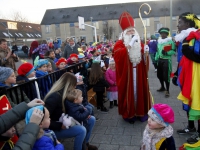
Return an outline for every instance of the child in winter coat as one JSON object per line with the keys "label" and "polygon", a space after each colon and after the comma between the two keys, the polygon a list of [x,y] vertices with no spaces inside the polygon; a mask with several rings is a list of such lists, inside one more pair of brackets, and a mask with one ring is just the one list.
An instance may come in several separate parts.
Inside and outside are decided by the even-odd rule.
{"label": "child in winter coat", "polygon": [[49,91],[51,87],[52,82],[51,81],[50,77],[45,75],[48,75],[47,68],[48,63],[49,63],[47,59],[39,59],[38,61],[37,57],[35,61],[34,65],[35,63],[36,72],[36,76],[37,78],[41,77],[45,77],[43,78],[38,79],[38,83],[40,91],[40,94],[41,98],[44,98],[45,96]]}
{"label": "child in winter coat", "polygon": [[61,70],[66,68],[67,62],[68,61],[64,58],[62,57],[56,62],[57,70]]}
{"label": "child in winter coat", "polygon": [[[64,147],[57,139],[54,132],[52,130],[51,132],[48,130],[45,132],[44,129],[48,129],[49,127],[50,123],[49,112],[44,106],[40,105],[41,106],[37,106],[30,109],[26,112],[26,115],[25,120],[27,125],[30,121],[30,119],[34,110],[37,109],[43,111],[44,115],[43,120],[41,122],[40,127],[40,131],[38,135],[38,137],[33,147],[33,150],[48,150],[46,149],[53,150],[64,150]],[[52,134],[46,134],[46,132],[50,133]]]}
{"label": "child in winter coat", "polygon": [[[87,108],[82,105],[83,98],[82,95],[82,91],[78,89],[74,89],[69,91],[66,97],[65,104],[65,110],[68,110],[68,115],[72,117],[87,128],[87,133],[85,139],[86,142],[88,147],[88,150],[98,150],[97,146],[89,145],[89,139],[93,128],[96,120],[95,117],[90,115],[90,113]],[[90,126],[87,125],[90,124]],[[88,123],[89,122],[91,123]]]}
{"label": "child in winter coat", "polygon": [[48,50],[50,51],[47,51],[45,55],[45,59],[49,60],[47,61],[51,63],[52,69],[54,72],[56,69],[56,65],[54,61],[55,59],[55,54],[53,50]]}
{"label": "child in winter coat", "polygon": [[173,129],[171,125],[170,124],[174,122],[174,112],[171,107],[166,104],[156,104],[149,110],[148,115],[149,115],[148,122],[148,123],[144,131],[143,136],[141,148],[140,150],[176,150],[175,143],[173,136]]}
{"label": "child in winter coat", "polygon": [[89,80],[90,85],[94,86],[93,87],[93,91],[96,92],[97,100],[97,109],[101,109],[101,111],[107,113],[108,111],[108,110],[103,104],[103,98],[105,90],[105,88],[109,88],[109,85],[105,79],[104,76],[103,72],[100,65],[100,61],[93,61],[93,63],[90,71]]}
{"label": "child in winter coat", "polygon": [[[27,63],[23,63],[17,70],[18,74],[17,79],[16,77],[17,82],[23,83],[24,82],[28,82],[34,79],[36,79],[34,67],[31,63],[25,62]],[[23,86],[22,88],[25,93],[28,97],[30,99],[39,98],[40,100],[40,94],[38,84],[35,80],[35,82],[32,82],[26,86]],[[28,86],[30,87],[27,87]]]}
{"label": "child in winter coat", "polygon": [[[16,77],[13,69],[6,67],[0,67],[0,87],[2,87],[9,88],[14,86],[15,83],[16,85]],[[31,101],[29,99],[24,92],[21,93],[20,89],[17,87],[16,86],[17,95],[13,89],[11,92],[8,92],[7,96],[12,107],[16,106],[16,105],[24,100],[27,103]],[[23,95],[22,97],[21,95],[22,93]],[[23,100],[22,98],[23,97]]]}
{"label": "child in winter coat", "polygon": [[113,108],[113,106],[118,106],[117,102],[118,98],[118,94],[116,82],[116,77],[115,64],[114,59],[110,59],[109,62],[109,67],[107,71],[106,72],[106,80],[109,84],[110,86],[111,87],[107,89],[107,91],[109,94],[108,93],[108,98],[110,102],[110,108]]}

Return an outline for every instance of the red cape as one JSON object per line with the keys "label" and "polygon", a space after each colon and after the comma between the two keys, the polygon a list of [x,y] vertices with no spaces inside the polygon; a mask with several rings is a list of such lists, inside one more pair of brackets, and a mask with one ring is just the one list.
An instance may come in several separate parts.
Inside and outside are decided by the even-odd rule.
{"label": "red cape", "polygon": [[116,75],[118,91],[118,104],[119,104],[118,108],[119,114],[123,116],[123,118],[131,118],[137,116],[143,116],[149,112],[147,111],[151,108],[150,97],[147,72],[147,68],[148,68],[145,64],[143,56],[143,54],[141,62],[137,65],[137,101],[136,107],[134,103],[134,99],[133,72],[133,64],[130,62],[127,50],[122,40],[118,40],[115,45],[113,50],[113,54],[115,62],[116,68]]}

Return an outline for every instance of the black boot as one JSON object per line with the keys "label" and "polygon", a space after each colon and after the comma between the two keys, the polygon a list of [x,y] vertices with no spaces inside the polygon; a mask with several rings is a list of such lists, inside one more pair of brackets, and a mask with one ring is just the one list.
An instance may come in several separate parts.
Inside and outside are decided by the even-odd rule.
{"label": "black boot", "polygon": [[113,103],[115,102],[111,101],[110,102],[110,108],[113,108],[114,107]]}
{"label": "black boot", "polygon": [[118,106],[117,100],[114,100],[114,106]]}

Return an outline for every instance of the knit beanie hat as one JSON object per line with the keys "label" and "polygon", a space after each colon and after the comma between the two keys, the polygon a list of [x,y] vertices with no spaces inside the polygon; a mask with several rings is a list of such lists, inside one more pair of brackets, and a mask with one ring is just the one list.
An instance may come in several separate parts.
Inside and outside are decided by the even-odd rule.
{"label": "knit beanie hat", "polygon": [[75,57],[78,59],[78,55],[74,53],[70,55],[70,58]]}
{"label": "knit beanie hat", "polygon": [[47,66],[48,64],[48,60],[46,59],[39,59],[38,61],[34,61],[35,69],[37,69],[46,64]]}
{"label": "knit beanie hat", "polygon": [[27,76],[31,74],[34,70],[35,69],[33,65],[32,64],[27,62],[28,63],[23,63],[18,69],[18,75],[23,76]]}
{"label": "knit beanie hat", "polygon": [[85,57],[86,56],[82,53],[79,53],[78,58],[80,59]]}
{"label": "knit beanie hat", "polygon": [[164,104],[158,103],[160,104],[156,104],[149,110],[148,115],[154,120],[158,123],[166,127],[170,124],[174,122],[174,112],[170,106],[166,104]]}
{"label": "knit beanie hat", "polygon": [[67,65],[67,60],[66,59],[62,57],[63,58],[61,58],[56,62],[56,66],[59,66],[61,64],[59,63],[65,62]]}
{"label": "knit beanie hat", "polygon": [[6,80],[7,80],[14,71],[12,68],[6,67],[0,67],[0,83],[4,83],[5,81]]}
{"label": "knit beanie hat", "polygon": [[44,106],[42,105],[38,105],[40,106],[36,106],[29,109],[26,113],[25,120],[25,121],[27,125],[30,121],[30,119],[35,108],[36,110],[36,108],[42,111],[43,113],[44,111]]}

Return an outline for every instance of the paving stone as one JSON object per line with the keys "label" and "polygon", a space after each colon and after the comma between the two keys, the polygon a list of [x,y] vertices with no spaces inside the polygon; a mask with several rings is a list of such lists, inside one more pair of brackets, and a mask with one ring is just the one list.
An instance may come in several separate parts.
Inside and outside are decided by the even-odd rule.
{"label": "paving stone", "polygon": [[124,132],[124,128],[120,127],[108,127],[105,133],[106,134],[111,134],[115,135],[120,134],[122,135]]}
{"label": "paving stone", "polygon": [[111,143],[112,144],[126,145],[130,145],[131,143],[131,136],[121,135],[123,136],[119,135],[121,136],[117,135],[113,135],[113,137]]}
{"label": "paving stone", "polygon": [[119,149],[119,145],[103,144],[100,144],[99,148],[97,149],[100,150],[118,150]]}
{"label": "paving stone", "polygon": [[139,150],[140,147],[138,146],[120,146],[119,150]]}
{"label": "paving stone", "polygon": [[110,144],[112,139],[113,135],[97,134],[95,134],[91,142],[94,143],[99,143]]}

